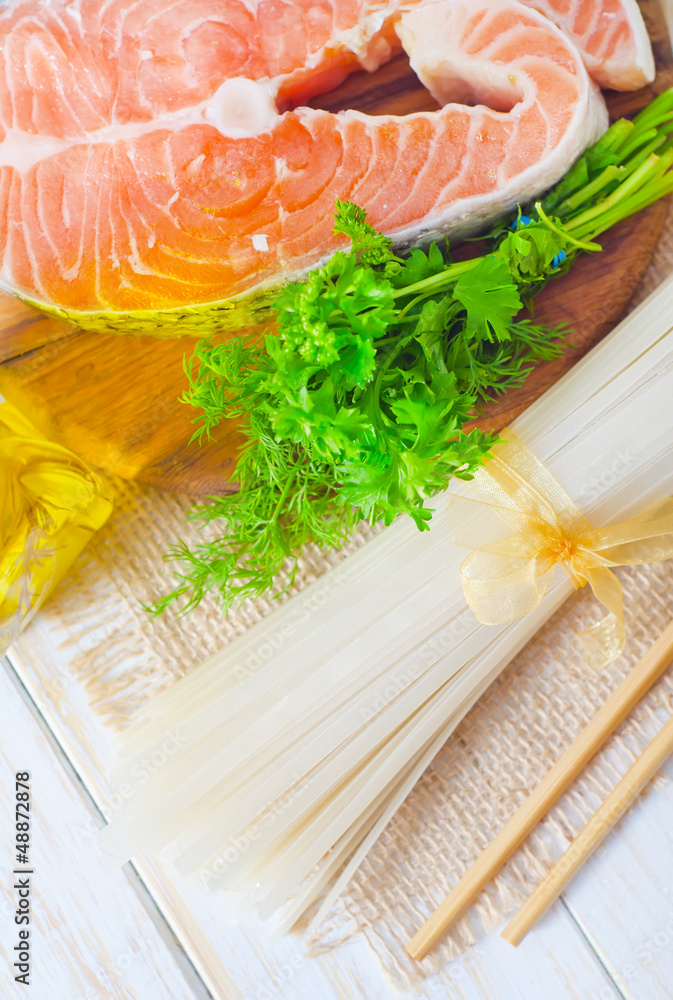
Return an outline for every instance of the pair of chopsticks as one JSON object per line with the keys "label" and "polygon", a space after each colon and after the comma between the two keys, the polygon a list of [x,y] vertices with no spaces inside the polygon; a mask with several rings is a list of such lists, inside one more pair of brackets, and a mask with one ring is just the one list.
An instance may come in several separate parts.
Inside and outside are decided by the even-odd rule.
{"label": "pair of chopsticks", "polygon": [[[612,733],[660,677],[673,659],[673,623],[671,623],[548,773],[409,943],[405,949],[413,959],[422,959],[443,933],[472,902],[594,756]],[[625,812],[673,750],[673,718],[671,718],[639,758],[502,933],[505,939],[516,946],[556,899],[575,874]]]}

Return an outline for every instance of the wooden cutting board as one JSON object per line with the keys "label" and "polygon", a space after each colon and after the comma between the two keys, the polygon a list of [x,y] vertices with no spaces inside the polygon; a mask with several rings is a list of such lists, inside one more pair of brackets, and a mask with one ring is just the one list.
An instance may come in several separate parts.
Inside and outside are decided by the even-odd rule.
{"label": "wooden cutting board", "polygon": [[[204,447],[189,443],[195,411],[178,400],[187,385],[182,366],[194,347],[191,339],[167,340],[85,332],[38,314],[14,299],[0,295],[0,392],[24,411],[49,435],[109,472],[193,495],[226,490],[241,436],[231,423],[220,428],[217,439]],[[552,324],[567,323],[573,330],[566,353],[560,360],[539,366],[522,387],[489,406],[481,424],[495,430],[507,424],[597,343],[620,319],[647,268],[662,232],[668,205],[662,201],[602,237],[604,252],[581,260],[568,274],[552,282],[536,301],[536,317]],[[333,111],[351,107],[370,113],[404,114],[438,107],[410,69],[406,57],[401,55],[375,74],[355,73],[338,89],[310,103]],[[653,43],[659,72],[654,85],[632,94],[607,94],[612,116],[632,115],[673,82],[673,60],[665,21],[657,0],[642,0],[641,4]]]}

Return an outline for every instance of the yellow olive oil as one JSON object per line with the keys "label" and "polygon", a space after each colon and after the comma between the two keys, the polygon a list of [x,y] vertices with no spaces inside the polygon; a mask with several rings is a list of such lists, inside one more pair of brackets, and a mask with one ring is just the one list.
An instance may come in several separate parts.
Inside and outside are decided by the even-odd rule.
{"label": "yellow olive oil", "polygon": [[67,449],[48,440],[13,406],[0,396],[0,656],[67,571],[93,534],[105,523],[112,510],[111,492],[106,482],[92,469]]}

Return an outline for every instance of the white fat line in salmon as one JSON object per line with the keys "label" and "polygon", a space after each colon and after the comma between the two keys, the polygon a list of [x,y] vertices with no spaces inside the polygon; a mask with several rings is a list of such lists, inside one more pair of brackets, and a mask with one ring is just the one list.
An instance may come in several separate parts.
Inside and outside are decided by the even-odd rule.
{"label": "white fat line in salmon", "polygon": [[[146,122],[113,123],[96,131],[70,137],[38,135],[15,128],[8,128],[4,139],[0,144],[0,167],[9,166],[21,172],[28,171],[47,157],[57,155],[81,144],[112,144],[122,141],[131,142],[149,133],[163,130],[176,132],[193,125],[209,125],[217,127],[219,131],[234,138],[268,131],[279,117],[275,104],[276,87],[270,80],[256,81],[238,78],[225,81],[210,99],[187,108],[165,114]],[[259,108],[260,112],[250,128],[233,125],[237,111],[237,101],[243,115],[246,111],[245,100],[248,107]]]}

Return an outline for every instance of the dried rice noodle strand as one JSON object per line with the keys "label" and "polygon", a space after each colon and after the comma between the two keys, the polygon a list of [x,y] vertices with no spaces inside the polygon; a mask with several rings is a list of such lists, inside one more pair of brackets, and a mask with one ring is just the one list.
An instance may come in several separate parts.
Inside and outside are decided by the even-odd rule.
{"label": "dried rice noodle strand", "polygon": [[[334,881],[310,927],[314,929],[427,765],[479,696],[574,589],[561,569],[538,607],[526,617],[498,628],[479,625],[465,605],[459,569],[466,553],[449,542],[450,499],[436,497],[432,531],[421,534],[403,518],[151,702],[146,717],[126,736],[126,760],[115,773],[115,783],[132,782],[135,768],[173,732],[180,732],[181,748],[143,783],[142,795],[131,796],[103,836],[104,846],[123,861],[139,849],[156,851],[169,846],[179,870],[186,873],[207,865],[209,886],[247,893],[266,918],[287,904],[281,927],[291,927]],[[673,492],[673,334],[671,326],[673,279],[669,281],[511,426],[597,526],[628,517],[651,502]],[[462,483],[451,491],[469,496]]]}

